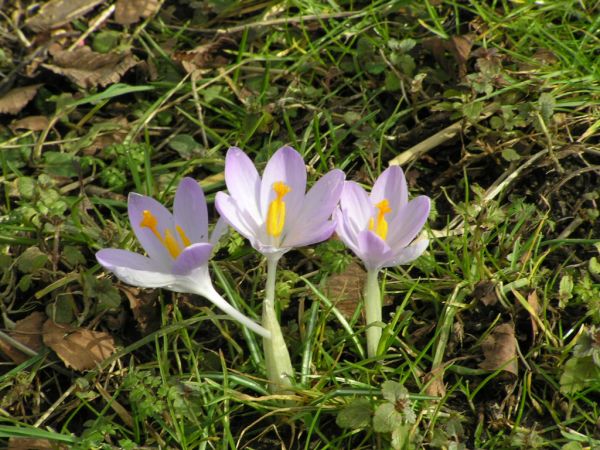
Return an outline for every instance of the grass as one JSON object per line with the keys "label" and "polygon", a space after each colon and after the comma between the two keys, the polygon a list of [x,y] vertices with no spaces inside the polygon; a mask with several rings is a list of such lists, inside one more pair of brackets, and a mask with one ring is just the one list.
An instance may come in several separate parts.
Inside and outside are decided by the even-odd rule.
{"label": "grass", "polygon": [[[205,2],[196,10],[183,3],[165,2],[160,13],[126,28],[109,19],[85,41],[98,46],[108,30],[116,31],[118,48],[130,48],[144,65],[130,71],[116,83],[84,89],[57,75],[40,88],[35,99],[15,116],[3,115],[0,144],[0,302],[5,331],[33,311],[43,311],[57,321],[111,333],[119,350],[96,370],[76,373],[47,349],[19,364],[5,357],[0,374],[0,443],[16,445],[16,437],[38,438],[73,448],[296,448],[300,449],[435,448],[595,448],[600,446],[596,325],[600,322],[598,246],[598,123],[597,7],[583,2],[380,1],[345,4],[309,2]],[[462,123],[459,135],[441,137],[403,164],[413,195],[428,194],[435,203],[427,228],[432,240],[429,251],[410,266],[389,269],[381,279],[387,301],[382,356],[376,360],[365,357],[365,331],[360,311],[346,316],[329,293],[333,275],[351,278],[346,268],[353,258],[336,240],[291,252],[282,259],[277,288],[282,320],[299,382],[289,396],[267,393],[259,339],[222,316],[203,299],[164,291],[135,291],[133,302],[122,284],[99,268],[93,252],[106,247],[138,249],[126,216],[126,194],[131,191],[151,195],[170,206],[179,178],[190,175],[200,181],[212,206],[215,193],[224,189],[223,159],[228,146],[241,146],[261,167],[275,150],[287,142],[304,155],[311,183],[334,166],[368,187],[392,159],[456,122]],[[266,263],[233,231],[222,243],[211,267],[216,287],[233,305],[258,318],[266,275]],[[44,81],[45,71],[29,79],[22,67],[23,42],[3,33],[1,66],[6,89]],[[49,122],[42,130],[10,129],[12,119],[44,114]],[[504,323],[514,328],[513,350],[496,330]],[[181,66],[181,60],[194,58],[200,71],[190,76]],[[75,20],[73,34],[84,32],[92,15]],[[470,34],[470,50],[451,38]],[[11,14],[1,17],[2,29],[11,29]],[[494,362],[493,354],[505,351],[510,358]]]}

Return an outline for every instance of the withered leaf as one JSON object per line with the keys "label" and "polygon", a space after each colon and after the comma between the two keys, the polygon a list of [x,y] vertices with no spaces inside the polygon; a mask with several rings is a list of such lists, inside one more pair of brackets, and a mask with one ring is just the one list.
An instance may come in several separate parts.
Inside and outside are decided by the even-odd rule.
{"label": "withered leaf", "polygon": [[493,306],[498,302],[498,298],[495,291],[495,283],[488,280],[484,280],[477,283],[473,292],[473,297],[477,299],[482,302],[486,306]]}
{"label": "withered leaf", "polygon": [[56,323],[49,318],[43,325],[43,340],[46,345],[56,352],[59,357],[67,366],[79,371],[88,370],[92,369],[115,352],[114,340],[108,333],[89,330]]}
{"label": "withered leaf", "polygon": [[104,0],[50,0],[40,8],[36,15],[26,21],[26,26],[33,31],[38,32],[45,31],[62,26],[82,16],[99,4]]}
{"label": "withered leaf", "polygon": [[[16,322],[15,328],[8,333],[13,338],[36,352],[41,350],[43,346],[42,337],[42,326],[47,316],[42,312],[34,312],[23,319]],[[20,351],[4,341],[0,340],[0,349],[16,363],[19,364],[29,359],[29,356]]]}
{"label": "withered leaf", "polygon": [[364,286],[366,279],[366,272],[357,262],[353,262],[341,273],[333,275],[328,278],[325,285],[325,294],[346,318],[352,317],[356,309],[362,298]]}
{"label": "withered leaf", "polygon": [[137,64],[137,62],[131,53],[121,53],[113,52],[101,54],[93,51],[88,47],[82,47],[71,51],[63,50],[56,53],[53,59],[53,64],[43,64],[42,66],[58,74],[66,76],[74,83],[83,88],[88,88],[96,86],[104,87],[106,85],[118,82],[124,73]]}
{"label": "withered leaf", "polygon": [[15,120],[10,126],[11,130],[15,131],[16,130],[23,129],[33,131],[41,131],[45,129],[48,125],[49,121],[48,117],[41,115],[37,115],[33,116],[28,116],[18,120]]}
{"label": "withered leaf", "polygon": [[157,330],[160,326],[160,317],[158,309],[156,306],[157,297],[155,292],[147,293],[138,288],[126,286],[121,286],[121,289],[125,294],[128,299],[134,318],[138,324],[138,327],[143,336]]}
{"label": "withered leaf", "polygon": [[35,96],[41,84],[37,84],[28,86],[16,88],[9,91],[3,96],[0,99],[0,113],[13,114],[19,113]]}
{"label": "withered leaf", "polygon": [[205,68],[215,66],[215,55],[217,51],[227,44],[233,44],[234,42],[229,37],[221,37],[214,41],[200,45],[189,51],[178,51],[173,53],[172,56],[175,61],[179,61],[184,69],[189,73]]}
{"label": "withered leaf", "polygon": [[532,328],[532,333],[534,339],[539,331],[538,323],[539,317],[539,313],[541,309],[539,298],[535,289],[528,295],[527,300],[531,308],[530,315],[531,324]]}
{"label": "withered leaf", "polygon": [[514,332],[514,325],[511,323],[506,323],[496,326],[494,329],[484,340],[482,344],[484,359],[479,365],[482,369],[495,371],[501,369],[514,375],[518,375],[518,368],[516,340]]}
{"label": "withered leaf", "polygon": [[158,0],[117,0],[114,17],[116,22],[122,25],[127,25],[138,22],[142,17],[147,18],[156,12],[159,8],[159,4]]}
{"label": "withered leaf", "polygon": [[8,450],[66,450],[67,446],[51,440],[46,439],[24,438],[10,437],[8,444]]}

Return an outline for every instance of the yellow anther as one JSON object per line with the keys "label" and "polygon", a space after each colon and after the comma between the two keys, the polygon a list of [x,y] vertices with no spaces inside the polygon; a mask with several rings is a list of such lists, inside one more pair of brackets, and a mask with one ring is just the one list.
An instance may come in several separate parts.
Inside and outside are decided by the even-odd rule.
{"label": "yellow anther", "polygon": [[[155,236],[165,247],[174,259],[178,257],[182,250],[179,243],[171,231],[167,228],[164,232],[164,239],[158,230],[158,219],[148,210],[144,210],[142,219],[140,222],[140,227],[149,228]],[[185,247],[191,245],[191,241],[187,237],[182,229],[178,225],[176,229]]]}
{"label": "yellow anther", "polygon": [[149,228],[158,239],[162,241],[162,238],[157,228],[157,220],[155,216],[148,210],[143,210],[143,217],[140,223],[140,227],[144,227]]}
{"label": "yellow anther", "polygon": [[191,245],[191,241],[190,240],[187,236],[182,228],[178,225],[177,224],[176,229],[180,238],[184,245],[184,247],[187,247]]}
{"label": "yellow anther", "polygon": [[381,239],[385,240],[387,236],[388,230],[388,225],[384,215],[392,211],[389,205],[389,202],[386,198],[375,205],[378,210],[377,214],[375,218],[371,218],[369,222],[369,229],[375,232]]}
{"label": "yellow anther", "polygon": [[269,206],[266,223],[267,233],[274,238],[280,236],[283,230],[285,223],[286,209],[286,205],[282,198],[291,191],[291,187],[280,181],[273,183],[272,187],[276,195],[276,197]]}
{"label": "yellow anther", "polygon": [[163,243],[169,252],[169,253],[173,258],[177,258],[181,252],[181,249],[176,239],[170,230],[166,228],[165,235]]}

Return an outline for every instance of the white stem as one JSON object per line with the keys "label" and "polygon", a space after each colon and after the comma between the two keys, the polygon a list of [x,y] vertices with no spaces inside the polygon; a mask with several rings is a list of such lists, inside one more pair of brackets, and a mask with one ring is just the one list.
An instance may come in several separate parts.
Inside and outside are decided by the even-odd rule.
{"label": "white stem", "polygon": [[271,332],[243,314],[224,299],[214,288],[208,276],[208,269],[206,269],[206,275],[203,273],[196,274],[197,278],[190,283],[188,289],[183,292],[192,292],[201,295],[209,300],[223,312],[239,322],[243,325],[267,339],[271,338]]}
{"label": "white stem", "polygon": [[274,393],[287,391],[285,389],[291,387],[294,374],[289,353],[283,337],[280,325],[276,315],[275,306],[275,292],[276,270],[279,257],[272,256],[267,258],[267,276],[266,293],[263,305],[262,325],[271,332],[271,339],[264,338],[263,343],[265,358],[267,376],[269,380],[269,385],[270,391]]}
{"label": "white stem", "polygon": [[368,270],[364,296],[366,316],[367,329],[366,329],[368,358],[377,357],[377,351],[380,339],[382,334],[382,330],[379,324],[382,320],[382,303],[378,280],[378,270]]}

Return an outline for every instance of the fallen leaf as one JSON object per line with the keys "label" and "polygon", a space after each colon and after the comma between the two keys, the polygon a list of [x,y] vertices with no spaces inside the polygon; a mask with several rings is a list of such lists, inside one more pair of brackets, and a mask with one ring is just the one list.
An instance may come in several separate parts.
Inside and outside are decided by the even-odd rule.
{"label": "fallen leaf", "polygon": [[[14,329],[8,332],[11,337],[33,350],[37,352],[43,348],[42,335],[42,326],[47,316],[42,312],[34,312],[23,319],[16,322]],[[15,348],[7,342],[0,340],[0,349],[16,363],[18,364],[22,363],[31,357]]]}
{"label": "fallen leaf", "polygon": [[126,286],[121,286],[120,288],[125,294],[128,299],[134,318],[138,325],[139,330],[144,336],[160,328],[160,316],[156,304],[157,297],[156,292],[147,293],[138,288]]}
{"label": "fallen leaf", "polygon": [[67,446],[59,443],[55,441],[51,441],[47,439],[24,438],[10,437],[8,444],[8,450],[66,450]]}
{"label": "fallen leaf", "polygon": [[37,84],[28,86],[16,88],[9,91],[3,96],[0,99],[0,113],[11,114],[17,114],[34,98],[41,84]]}
{"label": "fallen leaf", "polygon": [[349,318],[353,316],[357,307],[362,300],[364,285],[366,281],[366,273],[362,267],[356,262],[351,262],[343,272],[330,276],[325,283],[325,294],[345,317]]}
{"label": "fallen leaf", "polygon": [[47,31],[51,29],[59,27],[68,23],[82,16],[99,4],[104,0],[50,0],[40,8],[36,15],[27,20],[25,25],[33,31],[38,32]]}
{"label": "fallen leaf", "polygon": [[485,306],[493,306],[498,302],[498,298],[495,291],[495,285],[492,281],[484,280],[477,283],[473,292],[473,297],[480,300]]}
{"label": "fallen leaf", "polygon": [[11,123],[10,128],[14,131],[22,129],[33,131],[40,131],[45,130],[49,123],[49,119],[45,116],[41,115],[36,115],[34,116],[28,116],[21,119],[15,121]]}
{"label": "fallen leaf", "polygon": [[482,345],[484,359],[479,365],[480,368],[493,371],[501,369],[516,376],[518,373],[518,368],[516,340],[514,333],[514,326],[510,323],[506,323],[496,326],[492,332],[483,340]]}
{"label": "fallen leaf", "polygon": [[[534,340],[537,335],[539,329],[538,325],[539,315],[540,310],[541,312],[541,307],[539,302],[539,298],[536,291],[534,290],[528,295],[527,300],[531,307],[530,316],[532,331],[532,333]],[[535,318],[534,316],[531,312],[535,313]]]}
{"label": "fallen leaf", "polygon": [[92,369],[115,352],[114,340],[108,333],[89,330],[56,323],[49,318],[43,325],[43,340],[46,345],[56,352],[59,357],[67,366],[79,371],[88,370]]}
{"label": "fallen leaf", "polygon": [[446,391],[445,384],[443,378],[444,372],[443,367],[439,367],[433,370],[425,375],[423,380],[426,385],[425,389],[425,393],[428,395],[438,397],[443,397],[446,395]]}
{"label": "fallen leaf", "polygon": [[142,17],[147,18],[159,10],[159,4],[158,0],[118,0],[116,4],[116,10],[115,8],[114,18],[116,22],[122,25],[127,25],[138,22]]}
{"label": "fallen leaf", "polygon": [[218,65],[223,65],[223,61],[219,60],[215,56],[216,52],[223,47],[227,45],[233,45],[234,43],[231,38],[225,37],[221,37],[214,41],[200,45],[189,51],[177,51],[172,54],[173,59],[181,63],[183,68],[189,73],[209,67],[215,67],[215,60],[217,59],[219,63]]}
{"label": "fallen leaf", "polygon": [[66,76],[74,83],[83,88],[88,88],[96,86],[104,87],[109,84],[116,83],[120,80],[121,76],[131,68],[137,64],[137,62],[131,53],[121,53],[113,52],[101,54],[93,51],[88,47],[82,47],[71,51],[65,50],[58,51],[53,58],[53,64],[43,64],[42,66],[57,74]]}

